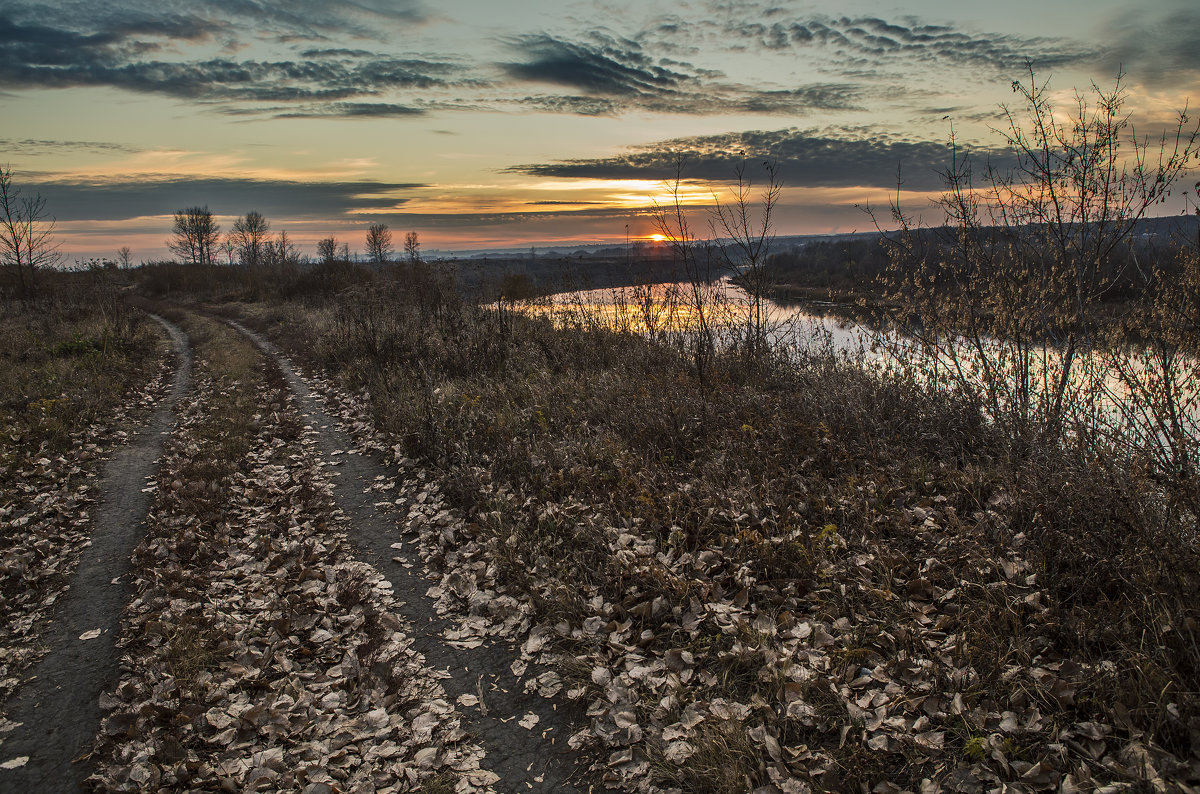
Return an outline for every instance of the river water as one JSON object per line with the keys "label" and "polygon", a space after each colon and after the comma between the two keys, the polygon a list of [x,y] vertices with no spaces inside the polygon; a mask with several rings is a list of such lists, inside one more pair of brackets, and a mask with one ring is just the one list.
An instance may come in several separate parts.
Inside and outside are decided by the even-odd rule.
{"label": "river water", "polygon": [[[666,336],[693,333],[700,327],[701,313],[697,306],[703,306],[703,319],[718,341],[735,339],[740,330],[747,328],[753,314],[753,301],[745,291],[727,279],[698,287],[681,282],[635,287],[608,288],[555,294],[523,306],[523,310],[552,318],[556,323]],[[818,347],[845,354],[877,353],[884,338],[878,332],[859,324],[829,315],[816,314],[801,306],[780,304],[767,299],[762,304],[760,322],[772,345],[801,349]],[[889,335],[886,341],[896,341]]]}
{"label": "river water", "polygon": [[[767,300],[761,308],[760,324],[775,350],[786,355],[827,354],[875,368],[898,367],[921,380],[973,384],[1011,405],[1023,399],[1046,402],[1052,399],[1064,363],[1059,350],[1037,348],[1022,362],[1014,346],[1002,340],[980,340],[978,344],[943,343],[938,350],[920,346],[914,340],[837,317]],[[1068,408],[1080,420],[1141,441],[1163,437],[1163,418],[1170,412],[1179,418],[1181,430],[1194,442],[1200,441],[1200,364],[1180,357],[1166,368],[1143,350],[1131,348],[1121,351],[1095,351],[1076,356],[1070,365]],[[667,283],[638,288],[610,288],[557,294],[521,307],[521,311],[550,317],[561,325],[600,327],[686,342],[705,322],[718,345],[732,344],[746,335],[754,307],[748,293],[727,280],[697,287],[686,283]],[[1170,371],[1175,407],[1163,403],[1164,373]]]}

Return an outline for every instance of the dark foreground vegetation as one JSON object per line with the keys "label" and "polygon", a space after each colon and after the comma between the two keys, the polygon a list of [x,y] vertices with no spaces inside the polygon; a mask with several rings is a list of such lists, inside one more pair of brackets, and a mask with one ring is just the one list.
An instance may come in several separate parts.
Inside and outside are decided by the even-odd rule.
{"label": "dark foreground vegetation", "polygon": [[[828,351],[784,358],[741,346],[713,354],[702,382],[686,336],[654,340],[595,327],[559,327],[494,304],[483,309],[423,265],[379,272],[344,266],[318,290],[301,290],[301,279],[275,283],[232,268],[188,299],[213,302],[268,331],[292,356],[355,396],[400,456],[420,460],[465,523],[431,558],[479,612],[478,592],[528,599],[546,629],[568,687],[587,704],[592,723],[580,742],[596,751],[614,785],[646,780],[691,791],[738,791],[773,783],[783,790],[914,790],[928,782],[962,790],[988,790],[1006,781],[1029,790],[1196,781],[1200,732],[1196,516],[1150,463],[1098,453],[1067,435],[1013,438],[976,401],[895,370],[882,371]],[[190,278],[187,266],[142,272],[151,285]]]}
{"label": "dark foreground vegetation", "polygon": [[65,589],[73,560],[88,539],[87,511],[94,499],[94,480],[104,455],[133,413],[153,402],[147,389],[159,371],[166,349],[152,321],[122,298],[115,284],[94,274],[59,274],[46,282],[38,297],[20,301],[0,300],[0,527],[0,649],[0,695],[7,696],[18,683],[17,675],[44,651],[38,640],[39,624]]}

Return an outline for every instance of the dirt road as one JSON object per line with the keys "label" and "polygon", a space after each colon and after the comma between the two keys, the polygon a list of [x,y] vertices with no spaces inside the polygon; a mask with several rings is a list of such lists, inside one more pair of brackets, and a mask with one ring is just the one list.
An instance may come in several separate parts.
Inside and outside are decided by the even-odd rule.
{"label": "dirt road", "polygon": [[3,708],[7,719],[19,724],[0,743],[0,756],[9,768],[0,768],[0,791],[25,792],[77,791],[91,771],[87,759],[101,715],[97,699],[116,678],[118,659],[114,646],[122,610],[130,599],[129,571],[131,554],[142,535],[151,496],[145,488],[154,475],[165,435],[169,433],[174,419],[174,406],[189,388],[191,357],[187,339],[177,326],[155,317],[165,327],[174,345],[177,362],[172,389],[145,424],[135,430],[131,442],[117,450],[104,467],[99,489],[101,501],[95,511],[91,544],[82,552],[68,591],[40,640],[50,649]]}
{"label": "dirt road", "polygon": [[516,667],[524,673],[519,677],[512,672],[520,654],[502,642],[486,642],[475,648],[451,646],[444,636],[454,628],[452,622],[439,615],[427,593],[431,582],[421,575],[421,562],[410,537],[405,538],[395,514],[379,512],[371,484],[396,475],[370,454],[353,452],[355,445],[347,432],[323,408],[320,400],[284,358],[260,335],[234,324],[279,364],[307,422],[315,429],[317,446],[326,462],[337,462],[333,497],[350,522],[349,538],[360,559],[373,565],[390,582],[403,614],[414,627],[414,648],[422,653],[430,667],[448,674],[441,682],[449,695],[472,706],[465,709],[466,727],[487,753],[479,765],[500,777],[494,788],[503,792],[549,791],[573,792],[579,758],[567,745],[574,716],[578,722],[582,714],[568,715],[566,708],[534,693],[525,692],[525,683],[539,673],[534,664]]}

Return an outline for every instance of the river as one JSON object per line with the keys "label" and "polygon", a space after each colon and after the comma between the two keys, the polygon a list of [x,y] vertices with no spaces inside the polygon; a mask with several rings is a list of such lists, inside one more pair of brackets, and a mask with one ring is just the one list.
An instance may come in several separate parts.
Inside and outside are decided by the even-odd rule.
{"label": "river", "polygon": [[[776,352],[799,357],[812,354],[833,356],[875,368],[896,367],[921,380],[974,385],[999,410],[1044,411],[1053,400],[1065,360],[1058,349],[1038,347],[1022,350],[1005,340],[985,339],[969,344],[962,340],[942,344],[936,351],[920,345],[915,340],[827,314],[816,314],[804,307],[763,301],[759,323]],[[1200,364],[1180,356],[1165,367],[1144,349],[1128,347],[1122,350],[1091,350],[1071,360],[1065,397],[1070,415],[1091,427],[1107,427],[1115,437],[1163,442],[1167,419],[1174,417],[1191,444],[1200,441]],[[701,319],[721,346],[744,339],[753,315],[753,302],[747,293],[727,279],[698,287],[683,282],[560,293],[520,306],[521,311],[551,317],[557,324],[632,332],[685,343],[701,328]],[[1163,399],[1165,386],[1173,393],[1173,405]]]}

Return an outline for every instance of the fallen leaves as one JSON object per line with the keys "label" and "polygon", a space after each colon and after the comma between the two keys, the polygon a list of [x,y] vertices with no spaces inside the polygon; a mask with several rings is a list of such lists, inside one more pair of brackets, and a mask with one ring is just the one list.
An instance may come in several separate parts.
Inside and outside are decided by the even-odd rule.
{"label": "fallen leaves", "polygon": [[[568,738],[571,749],[609,752],[597,766],[607,786],[632,791],[688,789],[686,774],[722,757],[750,772],[762,792],[804,792],[842,787],[857,758],[885,757],[913,781],[909,788],[875,778],[875,791],[1090,790],[1112,780],[1187,778],[1200,770],[1159,749],[1149,751],[1132,734],[1095,721],[1061,725],[1045,715],[1049,708],[1073,708],[1086,681],[1097,682],[1104,673],[1037,650],[1051,645],[1038,634],[1054,622],[1039,581],[1021,552],[1020,537],[1000,556],[980,539],[978,527],[1003,526],[998,502],[974,517],[957,514],[941,495],[898,510],[890,544],[823,525],[753,534],[763,520],[728,497],[729,533],[699,549],[674,542],[679,535],[634,519],[616,521],[606,505],[585,504],[568,497],[550,504],[476,469],[455,474],[482,484],[484,509],[467,516],[447,509],[436,478],[373,429],[366,402],[325,388],[326,399],[338,407],[362,444],[395,458],[397,506],[434,582],[428,592],[457,623],[446,639],[467,648],[502,636],[519,643],[523,657],[510,668],[521,679],[531,664],[557,666],[558,681],[538,675],[524,680],[527,691],[584,701],[589,724]],[[750,543],[763,554],[811,535],[820,535],[819,581],[805,590],[785,581],[760,581],[739,544]],[[1001,647],[982,649],[969,612],[985,603],[1028,634],[1001,638]],[[1003,681],[983,680],[971,657],[984,652],[1007,654],[1010,664]]]}
{"label": "fallen leaves", "polygon": [[[459,791],[488,791],[493,781],[478,768],[483,752],[465,737],[457,711],[412,645],[407,626],[397,618],[392,591],[376,569],[354,558],[311,437],[302,430],[289,396],[279,387],[239,384],[209,370],[197,379],[195,396],[185,402],[180,424],[165,453],[147,538],[135,554],[137,596],[128,611],[119,645],[125,654],[121,683],[101,701],[107,712],[96,748],[98,767],[92,784],[107,790],[185,789],[414,791],[433,778],[453,780]],[[248,421],[255,428],[246,451],[227,472],[197,480],[225,443],[224,431]]]}
{"label": "fallen leaves", "polygon": [[27,440],[16,434],[7,435],[13,445],[0,444],[0,460],[6,480],[0,496],[0,702],[6,699],[20,683],[22,673],[44,653],[46,647],[37,640],[44,622],[52,614],[56,603],[64,596],[81,551],[89,544],[92,511],[98,498],[94,482],[107,456],[130,436],[119,428],[151,410],[169,390],[172,371],[166,361],[160,361],[156,374],[145,383],[134,383],[125,398],[101,414],[77,417],[79,424],[65,428],[70,440],[68,451],[50,456],[22,449]]}

